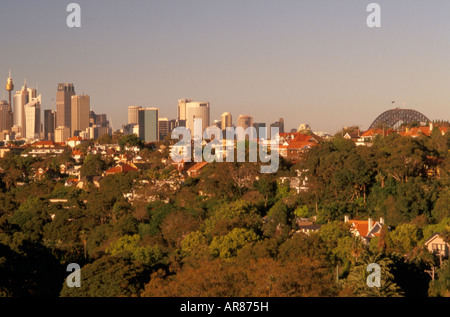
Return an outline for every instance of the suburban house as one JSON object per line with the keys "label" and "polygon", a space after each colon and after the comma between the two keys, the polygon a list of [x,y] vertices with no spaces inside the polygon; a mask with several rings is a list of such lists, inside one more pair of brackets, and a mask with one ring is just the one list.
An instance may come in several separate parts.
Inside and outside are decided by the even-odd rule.
{"label": "suburban house", "polygon": [[395,131],[391,129],[386,130],[384,129],[370,129],[366,131],[365,131],[356,142],[357,147],[358,146],[371,146],[374,138],[377,136],[386,136],[396,132]]}
{"label": "suburban house", "polygon": [[369,243],[371,238],[379,236],[382,228],[384,225],[384,219],[381,217],[379,221],[375,221],[371,218],[368,218],[368,220],[349,220],[348,216],[345,216],[344,221],[350,225],[350,232],[355,236],[361,238],[364,243]]}
{"label": "suburban house", "polygon": [[[431,122],[429,126],[416,127],[410,128],[406,128],[406,130],[398,133],[402,136],[409,136],[415,138],[416,138],[422,135],[430,136],[431,135],[434,128],[435,128]],[[438,129],[441,134],[442,135],[443,135],[449,131],[449,127],[438,127],[435,129]]]}
{"label": "suburban house", "polygon": [[31,149],[28,155],[40,155],[57,154],[61,154],[64,152],[65,148],[61,143],[57,143],[52,141],[41,141],[31,144],[30,147]]}
{"label": "suburban house", "polygon": [[315,135],[311,134],[312,135],[296,132],[290,133],[279,133],[279,151],[280,155],[286,159],[291,160],[298,159],[301,154],[307,152],[311,147],[316,146],[321,138]]}
{"label": "suburban house", "polygon": [[66,140],[65,144],[73,148],[78,145],[82,143],[83,139],[84,138],[77,136],[75,136]]}
{"label": "suburban house", "polygon": [[298,228],[297,233],[301,232],[306,234],[309,235],[310,233],[318,231],[322,226],[321,224],[315,224],[315,219],[303,218],[298,218],[295,220]]}
{"label": "suburban house", "polygon": [[446,241],[443,238],[439,233],[436,233],[430,237],[425,243],[425,245],[429,252],[430,252],[438,256],[442,256],[444,258],[448,258],[449,254],[450,244]]}
{"label": "suburban house", "polygon": [[138,171],[138,168],[132,163],[128,164],[120,164],[104,172],[106,173],[103,173],[107,176],[108,175],[114,175],[114,174],[130,172],[134,171]]}
{"label": "suburban house", "polygon": [[84,186],[89,183],[93,184],[96,188],[99,188],[100,186],[100,180],[103,178],[100,176],[84,176],[84,177],[78,180],[76,187],[80,189],[83,189]]}

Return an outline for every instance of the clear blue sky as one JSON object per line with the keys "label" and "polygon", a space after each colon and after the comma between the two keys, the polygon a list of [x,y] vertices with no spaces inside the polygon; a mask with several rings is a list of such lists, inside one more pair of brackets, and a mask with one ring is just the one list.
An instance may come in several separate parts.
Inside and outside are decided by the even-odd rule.
{"label": "clear blue sky", "polygon": [[281,117],[285,118],[286,128],[296,128],[302,123],[309,123],[315,131],[335,132],[343,126],[358,124],[365,130],[378,115],[392,107],[391,101],[396,100],[397,106],[417,109],[432,119],[450,119],[450,1],[396,0],[380,1],[382,27],[378,29],[367,28],[367,4],[375,1],[351,0],[271,0],[160,0],[154,1],[82,0],[74,1],[81,5],[81,29],[71,29],[66,26],[66,6],[72,1],[50,0],[16,0],[2,2],[0,10],[1,57],[0,72],[2,92],[10,68],[18,90],[26,76],[29,87],[37,84],[43,99],[43,108],[51,108],[58,82],[73,82],[77,93],[90,94],[92,110],[110,115],[116,130],[127,121],[127,107],[131,105],[158,106],[162,117],[176,118],[177,99],[190,98],[211,103],[211,120],[218,119],[223,111],[232,112],[234,124],[239,114],[251,114],[256,122],[272,122]]}

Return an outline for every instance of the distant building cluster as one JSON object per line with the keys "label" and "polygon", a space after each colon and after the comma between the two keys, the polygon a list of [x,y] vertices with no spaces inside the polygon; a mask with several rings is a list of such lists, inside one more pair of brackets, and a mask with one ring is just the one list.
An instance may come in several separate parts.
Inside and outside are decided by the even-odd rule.
{"label": "distant building cluster", "polygon": [[[56,106],[51,109],[42,109],[42,97],[38,92],[37,88],[29,88],[25,79],[24,84],[20,90],[17,90],[13,97],[14,83],[10,73],[6,85],[9,99],[0,101],[0,141],[21,141],[25,143],[32,143],[42,140],[47,141],[64,142],[68,139],[75,136],[79,136],[85,139],[95,139],[105,134],[111,134],[111,129],[105,114],[96,114],[91,109],[90,96],[85,94],[79,95],[76,94],[74,85],[70,83],[62,83],[58,84],[56,94]],[[42,119],[42,110],[43,112],[43,122]]]}

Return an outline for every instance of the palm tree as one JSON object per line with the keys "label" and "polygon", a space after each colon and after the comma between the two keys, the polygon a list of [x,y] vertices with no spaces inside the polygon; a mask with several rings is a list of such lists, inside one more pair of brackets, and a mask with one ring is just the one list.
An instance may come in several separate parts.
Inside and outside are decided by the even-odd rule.
{"label": "palm tree", "polygon": [[[354,291],[355,296],[360,297],[396,297],[403,296],[401,289],[394,281],[394,277],[390,271],[390,267],[393,265],[393,261],[387,257],[382,253],[376,253],[374,254],[368,253],[360,259],[351,270],[347,278],[346,283],[350,284]],[[367,270],[368,266],[373,263],[378,264],[380,268],[380,287],[375,286],[371,287],[367,284],[367,279],[372,272]]]}

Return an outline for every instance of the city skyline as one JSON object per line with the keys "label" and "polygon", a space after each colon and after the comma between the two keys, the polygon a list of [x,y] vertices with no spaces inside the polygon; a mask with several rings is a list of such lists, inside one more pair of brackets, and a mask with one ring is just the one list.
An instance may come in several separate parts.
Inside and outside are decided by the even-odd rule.
{"label": "city skyline", "polygon": [[[272,123],[279,118],[285,118],[286,131],[308,123],[314,131],[336,132],[344,126],[359,125],[365,130],[381,112],[397,107],[415,109],[434,119],[450,119],[449,99],[450,65],[446,52],[450,49],[450,41],[446,39],[446,30],[450,23],[445,14],[450,8],[450,4],[439,2],[427,5],[418,1],[378,1],[382,10],[382,28],[370,30],[365,23],[368,14],[365,9],[369,3],[346,0],[338,4],[327,1],[286,1],[276,4],[270,1],[222,2],[195,1],[189,4],[181,1],[155,2],[78,1],[82,9],[82,28],[70,29],[65,25],[67,4],[54,1],[39,3],[28,1],[5,3],[0,14],[0,23],[14,28],[14,32],[5,34],[4,61],[0,69],[0,77],[6,80],[10,69],[18,91],[26,77],[28,87],[38,88],[42,98],[42,110],[56,107],[56,88],[59,83],[74,83],[78,94],[90,94],[92,110],[109,115],[116,130],[126,123],[128,107],[134,105],[159,108],[162,117],[177,118],[177,101],[182,98],[211,102],[211,122],[218,120],[223,112],[229,112],[236,118],[241,114],[250,114],[256,122]],[[42,22],[31,25],[27,18],[30,14],[42,17]]]}

